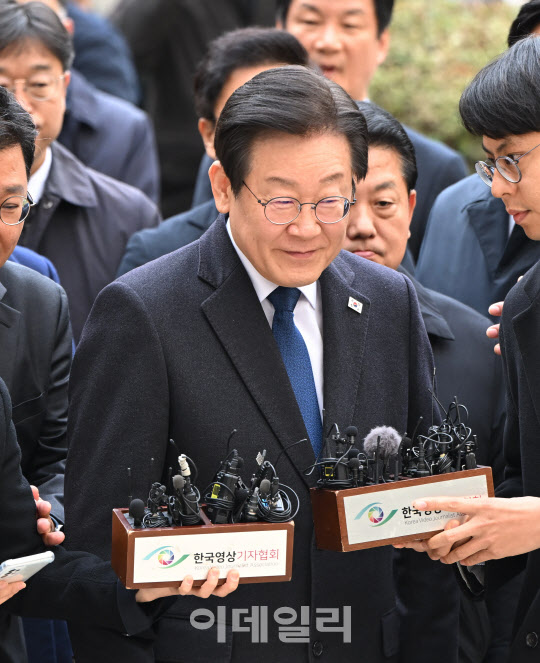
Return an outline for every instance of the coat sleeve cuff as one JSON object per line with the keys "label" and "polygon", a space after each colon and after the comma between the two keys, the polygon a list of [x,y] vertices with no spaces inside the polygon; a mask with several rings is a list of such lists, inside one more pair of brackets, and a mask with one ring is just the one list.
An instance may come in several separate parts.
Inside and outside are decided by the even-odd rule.
{"label": "coat sleeve cuff", "polygon": [[117,604],[119,613],[124,626],[124,634],[128,636],[134,635],[145,631],[173,605],[178,597],[169,597],[144,603],[137,603],[135,598],[136,594],[136,590],[127,590],[119,580],[117,583]]}

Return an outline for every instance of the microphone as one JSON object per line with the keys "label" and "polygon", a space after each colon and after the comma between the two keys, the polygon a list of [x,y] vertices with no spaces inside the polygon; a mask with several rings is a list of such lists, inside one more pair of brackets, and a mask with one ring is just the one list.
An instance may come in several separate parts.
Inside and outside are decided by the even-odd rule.
{"label": "microphone", "polygon": [[353,457],[348,460],[348,466],[351,472],[353,481],[353,486],[357,487],[364,484],[363,465],[358,457]]}
{"label": "microphone", "polygon": [[397,430],[392,427],[386,426],[379,426],[370,431],[364,440],[364,450],[367,456],[373,458],[374,472],[374,484],[379,483],[381,473],[380,468],[380,459],[383,464],[382,473],[384,482],[388,476],[389,462],[391,456],[395,456],[398,452],[402,440]]}
{"label": "microphone", "polygon": [[172,479],[173,486],[175,491],[179,496],[182,494],[185,484],[185,480],[183,476],[179,475],[175,475]]}
{"label": "microphone", "polygon": [[133,526],[139,528],[137,527],[142,527],[142,521],[144,517],[145,513],[145,506],[144,502],[140,499],[134,499],[130,502],[129,509],[129,514],[133,519]]}
{"label": "microphone", "polygon": [[207,510],[213,524],[221,524],[229,522],[233,515],[233,510],[236,499],[236,490],[241,481],[240,470],[243,466],[243,458],[238,455],[236,450],[233,450],[233,459],[224,461],[213,482],[211,494],[206,496]]}
{"label": "microphone", "polygon": [[345,431],[345,435],[348,439],[348,441],[351,446],[354,446],[355,441],[358,434],[358,429],[354,426],[349,426]]}

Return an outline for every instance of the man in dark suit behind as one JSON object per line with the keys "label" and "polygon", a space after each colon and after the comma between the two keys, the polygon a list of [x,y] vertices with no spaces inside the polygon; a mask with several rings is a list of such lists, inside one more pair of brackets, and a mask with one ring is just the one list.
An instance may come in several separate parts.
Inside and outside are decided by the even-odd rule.
{"label": "man in dark suit behind", "polygon": [[[341,251],[356,183],[366,175],[365,121],[355,104],[340,87],[304,67],[281,67],[261,73],[231,94],[217,123],[215,144],[218,160],[210,169],[216,204],[222,215],[200,240],[124,276],[101,292],[84,332],[73,366],[69,426],[70,451],[66,477],[67,535],[71,543],[108,558],[111,548],[109,529],[111,508],[125,503],[125,466],[132,467],[135,495],[167,471],[166,449],[170,438],[197,463],[202,484],[209,482],[226,451],[227,436],[236,427],[235,446],[247,464],[263,448],[273,460],[285,449],[279,465],[280,479],[298,493],[301,507],[295,522],[293,578],[286,588],[276,583],[244,585],[221,607],[226,613],[225,642],[217,642],[215,625],[203,647],[189,619],[195,605],[183,600],[156,626],[154,652],[157,661],[307,661],[322,655],[347,663],[363,658],[371,663],[457,661],[457,588],[451,574],[434,575],[434,565],[421,566],[409,555],[396,561],[389,547],[344,554],[319,550],[314,547],[309,491],[317,478],[304,472],[314,462],[323,438],[321,411],[325,408],[327,424],[356,425],[362,438],[378,423],[412,431],[422,415],[426,426],[432,421],[431,354],[413,288],[407,277]],[[305,605],[312,625],[301,641],[287,642],[270,626],[268,644],[259,643],[231,624],[231,611],[255,605],[267,605],[270,616],[284,605],[298,614]],[[353,625],[349,644],[341,633],[325,631],[315,620],[316,609],[351,607]],[[74,649],[95,646],[96,657],[107,642],[97,644],[90,629],[76,627],[71,632]],[[132,637],[128,644],[136,651],[141,642]],[[214,612],[221,602],[213,601],[209,606]],[[152,477],[148,457],[154,457]]]}

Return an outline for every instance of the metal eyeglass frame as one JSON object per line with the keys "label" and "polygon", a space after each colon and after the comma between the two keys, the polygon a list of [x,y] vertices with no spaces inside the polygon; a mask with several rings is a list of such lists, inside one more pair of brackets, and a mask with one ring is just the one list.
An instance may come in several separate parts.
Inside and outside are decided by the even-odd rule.
{"label": "metal eyeglass frame", "polygon": [[[487,186],[491,187],[493,182],[493,177],[495,169],[507,181],[513,183],[519,183],[522,178],[522,174],[518,164],[521,159],[529,154],[538,147],[540,147],[540,143],[528,151],[515,159],[509,156],[503,156],[497,157],[494,161],[492,166],[485,161],[479,160],[481,161],[476,162],[475,167],[477,173],[482,180]],[[506,160],[516,167],[518,174],[518,179],[514,180],[505,175],[499,167],[498,162],[502,160]],[[487,175],[484,168],[487,168],[491,173],[491,179],[488,180],[483,177]]]}
{"label": "metal eyeglass frame", "polygon": [[[271,223],[275,225],[288,225],[297,219],[304,205],[310,205],[315,212],[315,216],[319,222],[325,225],[333,225],[340,222],[349,214],[351,206],[356,203],[355,192],[355,185],[353,180],[352,185],[352,189],[353,201],[343,196],[327,196],[321,199],[317,203],[309,202],[301,203],[298,199],[288,196],[276,196],[265,202],[259,199],[244,181],[242,183],[255,198],[259,204],[263,207],[265,218]],[[273,201],[273,200],[286,199],[295,201],[298,204],[297,213],[295,217],[289,221],[281,223],[273,221],[266,215],[266,206]],[[346,201],[347,209],[344,215],[338,220],[330,222],[321,220],[317,215],[316,209],[318,204],[329,198],[341,198]]]}

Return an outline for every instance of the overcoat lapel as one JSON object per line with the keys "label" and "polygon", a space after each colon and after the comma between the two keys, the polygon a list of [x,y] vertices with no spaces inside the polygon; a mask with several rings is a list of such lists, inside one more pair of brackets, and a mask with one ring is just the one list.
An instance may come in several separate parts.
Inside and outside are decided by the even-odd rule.
{"label": "overcoat lapel", "polygon": [[[359,385],[361,380],[365,346],[369,320],[370,300],[350,286],[354,278],[354,273],[339,256],[334,261],[323,273],[320,279],[323,307],[324,365],[325,436],[332,424],[337,423],[341,431],[350,425],[356,425],[355,417],[362,413],[355,413],[355,407]],[[348,306],[350,296],[362,304],[361,313]]]}
{"label": "overcoat lapel", "polygon": [[540,362],[538,350],[538,342],[540,338],[540,298],[537,294],[533,300],[532,304],[513,319],[513,325],[516,337],[523,360],[523,367],[526,374],[532,401],[536,412],[537,419],[540,423]]}
{"label": "overcoat lapel", "polygon": [[[202,310],[255,402],[274,433],[282,448],[307,437],[307,432],[278,347],[252,284],[231,243],[225,227],[225,220],[222,215],[200,240],[199,277],[215,287],[215,291],[202,303]],[[305,482],[311,486],[312,480],[305,477],[304,470],[315,461],[310,441],[291,447],[286,453]]]}
{"label": "overcoat lapel", "polygon": [[0,376],[7,385],[8,390],[12,390],[14,359],[17,353],[18,333],[21,315],[20,312],[10,307],[1,301],[6,292],[5,286],[0,282]]}
{"label": "overcoat lapel", "polygon": [[470,224],[474,231],[484,256],[488,271],[493,278],[505,251],[508,235],[508,215],[500,200],[490,196],[489,198],[476,201],[468,205],[465,210]]}

